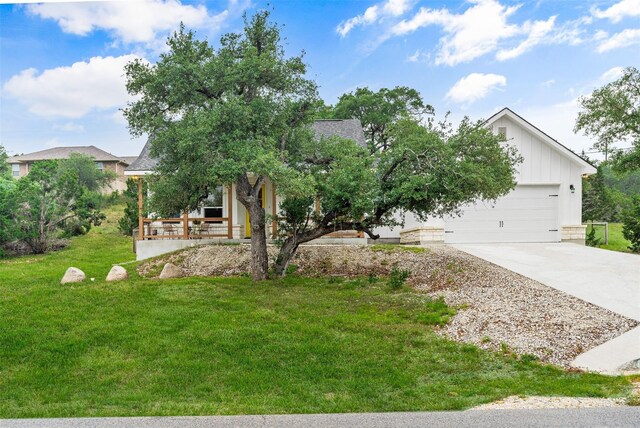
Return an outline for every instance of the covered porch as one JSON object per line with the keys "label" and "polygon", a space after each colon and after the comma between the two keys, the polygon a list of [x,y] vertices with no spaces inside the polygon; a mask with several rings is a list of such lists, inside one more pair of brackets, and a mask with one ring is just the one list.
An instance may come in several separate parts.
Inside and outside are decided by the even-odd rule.
{"label": "covered porch", "polygon": [[[185,210],[179,215],[164,218],[155,216],[147,216],[139,215],[137,231],[135,237],[138,241],[153,240],[184,240],[221,239],[233,240],[250,239],[251,235],[250,219],[247,210],[234,198],[235,190],[235,185],[220,186],[205,200],[200,208],[192,211]],[[277,234],[276,212],[278,203],[274,185],[266,181],[260,192],[265,213],[271,217],[271,222],[267,226],[268,238],[274,239]],[[137,181],[138,199],[138,212],[143,214],[146,195],[144,193],[144,174],[131,177]]]}

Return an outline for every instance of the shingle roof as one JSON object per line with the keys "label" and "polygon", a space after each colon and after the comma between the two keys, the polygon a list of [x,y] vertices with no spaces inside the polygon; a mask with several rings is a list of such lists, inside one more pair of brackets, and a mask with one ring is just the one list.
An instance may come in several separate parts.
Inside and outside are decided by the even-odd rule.
{"label": "shingle roof", "polygon": [[336,136],[342,138],[351,139],[355,141],[361,146],[366,148],[367,146],[361,123],[359,119],[330,119],[326,120],[315,120],[311,128],[315,131],[316,138]]}
{"label": "shingle roof", "polygon": [[157,159],[151,157],[150,152],[153,139],[152,137],[149,137],[139,156],[127,167],[126,166],[125,171],[151,171],[155,167],[157,163]]}
{"label": "shingle roof", "polygon": [[[317,120],[312,124],[312,128],[315,134],[316,138],[336,136],[353,140],[363,147],[367,147],[366,142],[361,124],[358,119],[332,119],[330,120]],[[124,169],[127,171],[134,171],[138,172],[147,171],[151,171],[157,165],[157,160],[151,157],[150,153],[152,137],[150,137],[136,160]]]}
{"label": "shingle roof", "polygon": [[128,165],[132,164],[138,157],[139,156],[119,156],[120,160],[124,163]]}
{"label": "shingle roof", "polygon": [[21,162],[31,162],[43,160],[47,160],[68,159],[72,153],[78,153],[92,157],[97,161],[114,161],[121,162],[120,158],[109,153],[94,146],[73,146],[71,147],[57,147],[17,156],[13,156],[8,159],[8,162],[12,163]]}

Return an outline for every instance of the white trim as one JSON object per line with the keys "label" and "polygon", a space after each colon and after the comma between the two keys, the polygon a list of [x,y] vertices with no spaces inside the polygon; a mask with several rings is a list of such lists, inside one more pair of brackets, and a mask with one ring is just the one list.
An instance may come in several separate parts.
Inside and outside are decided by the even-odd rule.
{"label": "white trim", "polygon": [[152,171],[137,171],[125,170],[124,173],[125,176],[133,176],[150,175],[154,172]]}
{"label": "white trim", "polygon": [[492,116],[487,122],[488,125],[492,125],[499,119],[506,116],[521,126],[551,147],[555,150],[583,168],[583,174],[595,174],[597,169],[573,152],[540,130],[506,107]]}

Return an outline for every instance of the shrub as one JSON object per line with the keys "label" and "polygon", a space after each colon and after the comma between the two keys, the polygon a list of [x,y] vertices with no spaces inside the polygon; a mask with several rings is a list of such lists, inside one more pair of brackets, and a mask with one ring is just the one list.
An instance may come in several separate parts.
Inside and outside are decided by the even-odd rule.
{"label": "shrub", "polygon": [[388,282],[389,287],[393,290],[397,290],[403,287],[404,284],[409,276],[411,272],[408,270],[402,270],[395,266],[394,266],[390,274]]}
{"label": "shrub", "polygon": [[629,247],[634,253],[640,253],[640,196],[634,196],[631,203],[631,206],[623,212],[623,236],[631,243]]}
{"label": "shrub", "polygon": [[585,244],[588,246],[594,247],[598,247],[601,243],[600,239],[596,237],[596,232],[595,228],[592,224],[588,232],[587,233],[585,239]]}

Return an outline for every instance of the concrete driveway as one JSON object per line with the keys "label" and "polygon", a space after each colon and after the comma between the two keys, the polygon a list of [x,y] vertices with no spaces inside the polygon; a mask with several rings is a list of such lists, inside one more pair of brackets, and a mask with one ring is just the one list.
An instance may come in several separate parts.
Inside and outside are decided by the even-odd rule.
{"label": "concrete driveway", "polygon": [[622,253],[567,243],[518,243],[516,244],[459,244],[454,247],[478,257],[589,302],[630,318],[640,321],[640,255]]}
{"label": "concrete driveway", "polygon": [[[508,244],[458,244],[453,247],[537,281],[541,283],[621,315],[640,321],[640,256],[567,243],[512,243]],[[640,358],[640,326],[580,356],[574,362],[576,366],[588,368],[597,371],[615,373],[621,365]]]}

